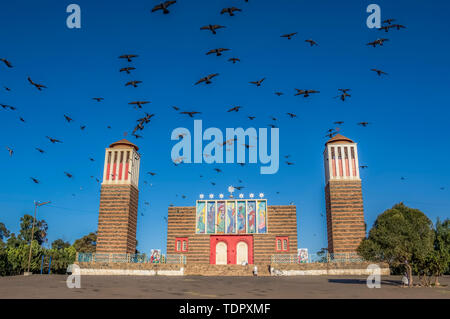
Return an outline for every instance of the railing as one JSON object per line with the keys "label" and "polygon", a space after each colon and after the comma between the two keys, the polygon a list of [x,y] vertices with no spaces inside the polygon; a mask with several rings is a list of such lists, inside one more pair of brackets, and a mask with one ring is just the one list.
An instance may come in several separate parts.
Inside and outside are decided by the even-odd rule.
{"label": "railing", "polygon": [[186,256],[182,255],[161,255],[161,259],[156,260],[145,254],[124,254],[102,253],[77,253],[76,261],[80,262],[117,263],[153,263],[176,264],[186,264]]}
{"label": "railing", "polygon": [[165,263],[168,264],[186,264],[186,256],[182,255],[169,255],[165,256],[163,255],[165,258]]}
{"label": "railing", "polygon": [[280,254],[272,255],[271,260],[271,264],[284,264],[307,263],[326,263],[349,262],[361,262],[365,260],[363,258],[354,253],[336,253],[332,254],[328,253],[326,254],[308,254],[308,257],[301,259],[298,255],[294,254]]}

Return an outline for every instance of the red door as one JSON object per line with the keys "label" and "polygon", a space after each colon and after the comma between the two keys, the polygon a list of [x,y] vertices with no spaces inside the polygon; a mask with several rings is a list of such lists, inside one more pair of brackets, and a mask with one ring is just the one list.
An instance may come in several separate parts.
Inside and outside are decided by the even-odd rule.
{"label": "red door", "polygon": [[220,242],[224,242],[227,246],[227,264],[236,264],[236,260],[237,244],[240,242],[246,242],[248,249],[248,263],[253,264],[253,235],[210,235],[210,264],[216,264],[216,245]]}

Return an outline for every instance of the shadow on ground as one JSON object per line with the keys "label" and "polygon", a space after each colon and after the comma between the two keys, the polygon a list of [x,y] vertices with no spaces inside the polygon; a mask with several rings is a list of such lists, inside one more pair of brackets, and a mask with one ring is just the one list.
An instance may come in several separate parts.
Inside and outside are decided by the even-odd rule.
{"label": "shadow on ground", "polygon": [[[356,284],[365,285],[367,284],[367,280],[365,279],[328,279],[329,284],[330,283],[349,284]],[[402,286],[402,284],[400,281],[394,280],[382,280],[381,283],[382,285],[397,286]]]}

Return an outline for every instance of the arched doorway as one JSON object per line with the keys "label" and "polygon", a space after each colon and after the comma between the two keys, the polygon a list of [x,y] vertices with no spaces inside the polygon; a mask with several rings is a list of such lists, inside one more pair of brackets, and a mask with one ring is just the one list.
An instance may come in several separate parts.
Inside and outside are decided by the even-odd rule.
{"label": "arched doorway", "polygon": [[227,245],[226,243],[221,241],[216,244],[216,264],[227,264]]}
{"label": "arched doorway", "polygon": [[246,242],[241,241],[237,244],[236,249],[236,264],[241,264],[244,262],[248,263],[248,246]]}

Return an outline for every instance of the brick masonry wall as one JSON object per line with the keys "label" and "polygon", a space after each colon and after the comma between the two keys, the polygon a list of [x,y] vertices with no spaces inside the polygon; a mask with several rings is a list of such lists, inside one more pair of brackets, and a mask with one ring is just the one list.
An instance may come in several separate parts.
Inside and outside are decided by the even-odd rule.
{"label": "brick masonry wall", "polygon": [[[275,254],[297,254],[297,225],[296,206],[292,205],[280,205],[276,206],[268,206],[268,234],[258,234],[254,235],[254,260],[255,264],[268,264],[271,260],[271,256]],[[289,250],[286,252],[276,252],[276,242],[275,238],[278,236],[288,236],[289,246]]]}
{"label": "brick masonry wall", "polygon": [[363,208],[363,203],[361,185],[361,181],[329,181],[325,188],[327,224],[328,248],[330,253],[356,253],[356,249],[361,241],[365,236],[365,228]]}
{"label": "brick masonry wall", "polygon": [[136,231],[137,219],[138,199],[139,191],[134,185],[102,185],[101,190],[99,215],[98,226],[97,253],[135,253],[136,245]]}
{"label": "brick masonry wall", "polygon": [[[254,246],[253,256],[255,264],[263,264],[270,263],[270,259],[273,254],[297,254],[297,227],[296,206],[281,206],[268,206],[267,234],[253,234]],[[186,256],[186,263],[198,263],[209,264],[210,248],[210,235],[206,234],[195,234],[196,218],[195,207],[190,206],[188,207],[169,207],[168,213],[167,246],[167,254],[182,254]],[[289,242],[289,251],[276,253],[276,236],[288,236]],[[188,237],[188,252],[179,253],[175,251],[175,237]]]}

